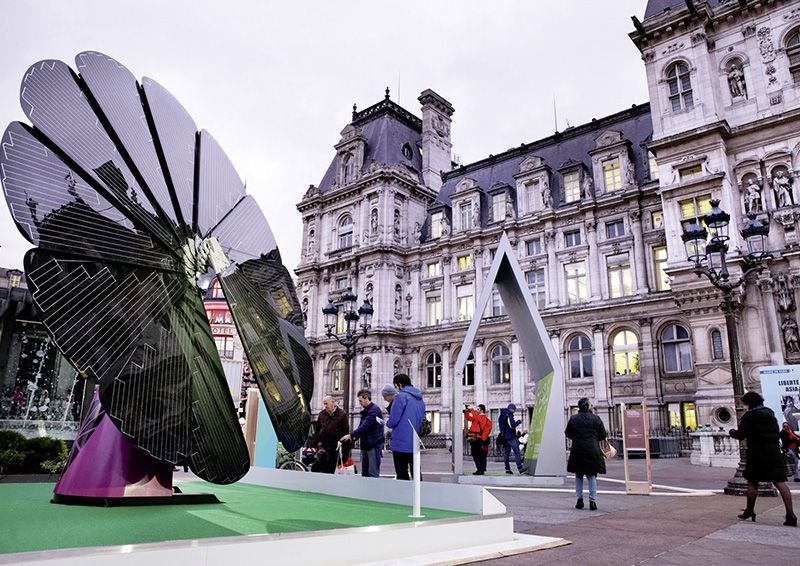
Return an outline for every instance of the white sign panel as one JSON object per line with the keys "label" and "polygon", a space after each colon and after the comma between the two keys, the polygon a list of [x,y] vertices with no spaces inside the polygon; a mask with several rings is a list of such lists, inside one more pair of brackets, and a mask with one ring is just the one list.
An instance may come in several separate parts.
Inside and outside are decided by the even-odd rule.
{"label": "white sign panel", "polygon": [[788,422],[795,432],[799,431],[798,421],[800,417],[800,365],[788,365],[784,366],[768,366],[759,368],[759,373],[762,392],[766,406],[773,410],[779,423]]}

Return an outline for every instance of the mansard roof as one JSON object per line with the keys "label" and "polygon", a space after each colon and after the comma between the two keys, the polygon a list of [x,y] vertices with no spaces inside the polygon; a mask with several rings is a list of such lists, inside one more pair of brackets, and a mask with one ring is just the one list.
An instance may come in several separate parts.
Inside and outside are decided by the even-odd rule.
{"label": "mansard roof", "polygon": [[[588,172],[593,170],[590,151],[596,148],[595,139],[605,131],[611,129],[622,133],[623,138],[630,141],[634,160],[637,183],[641,185],[647,178],[647,161],[646,150],[643,145],[653,133],[649,102],[603,118],[593,120],[585,124],[573,127],[543,139],[514,148],[498,155],[492,155],[480,161],[454,169],[444,175],[444,184],[436,200],[449,204],[457,183],[466,177],[474,178],[482,190],[487,191],[497,182],[505,183],[513,187],[517,185],[514,175],[520,172],[520,164],[526,159],[535,155],[543,159],[543,165],[549,166],[552,171],[559,171],[567,161],[575,161],[583,164]],[[554,202],[560,202],[561,190],[559,175],[553,175],[550,185]]]}
{"label": "mansard roof", "polygon": [[[644,16],[644,19],[659,15],[668,10],[676,10],[687,5],[686,0],[649,0],[647,4]],[[706,3],[713,9],[726,0],[707,0],[704,3],[702,0],[698,0],[697,4]]]}
{"label": "mansard roof", "polygon": [[[360,134],[367,139],[362,172],[366,171],[373,161],[380,166],[391,166],[397,164],[403,164],[417,173],[421,182],[422,161],[420,152],[422,124],[421,119],[389,99],[388,91],[383,100],[361,111],[353,111],[351,125],[360,129]],[[336,177],[339,157],[335,156],[318,187],[320,194],[330,190]],[[403,147],[407,143],[411,150],[410,160],[403,153]]]}

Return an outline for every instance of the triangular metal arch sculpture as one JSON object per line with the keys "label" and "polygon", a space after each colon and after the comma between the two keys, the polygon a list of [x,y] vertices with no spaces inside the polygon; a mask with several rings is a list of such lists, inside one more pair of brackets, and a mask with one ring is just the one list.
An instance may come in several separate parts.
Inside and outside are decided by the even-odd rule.
{"label": "triangular metal arch sculpture", "polygon": [[565,427],[563,372],[558,356],[553,348],[542,320],[526,282],[524,275],[508,237],[505,231],[502,236],[480,296],[454,368],[453,391],[453,470],[456,475],[463,474],[463,438],[460,432],[463,428],[463,413],[457,409],[463,405],[463,371],[479,328],[480,322],[491,298],[493,286],[496,285],[526,360],[528,370],[536,385],[536,401],[529,429],[529,438],[524,458],[529,474],[535,476],[566,476],[566,467],[563,431]]}

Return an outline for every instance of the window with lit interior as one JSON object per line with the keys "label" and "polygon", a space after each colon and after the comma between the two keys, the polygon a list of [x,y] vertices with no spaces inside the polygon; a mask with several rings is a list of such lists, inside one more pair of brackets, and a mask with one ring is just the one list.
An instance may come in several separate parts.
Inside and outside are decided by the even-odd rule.
{"label": "window with lit interior", "polygon": [[566,203],[570,203],[579,201],[581,197],[580,190],[580,173],[576,171],[574,172],[568,173],[563,176],[564,192],[564,200]]}
{"label": "window with lit interior", "polygon": [[627,375],[639,373],[639,353],[638,340],[636,336],[632,331],[626,330],[621,330],[615,334],[612,343],[612,349],[614,369],[615,375]]}
{"label": "window with lit interior", "polygon": [[509,349],[505,345],[499,344],[492,348],[490,356],[492,364],[492,384],[501,384],[510,383],[511,379],[511,357]]}
{"label": "window with lit interior", "polygon": [[602,162],[602,166],[604,181],[606,192],[611,192],[616,191],[622,188],[622,180],[619,157],[611,159]]}

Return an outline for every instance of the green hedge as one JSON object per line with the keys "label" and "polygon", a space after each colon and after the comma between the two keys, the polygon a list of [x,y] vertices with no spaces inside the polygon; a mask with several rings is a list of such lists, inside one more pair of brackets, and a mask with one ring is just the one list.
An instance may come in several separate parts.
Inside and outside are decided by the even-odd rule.
{"label": "green hedge", "polygon": [[57,473],[62,470],[68,454],[67,447],[64,441],[45,437],[27,439],[21,434],[6,430],[0,430],[0,474],[28,474]]}

